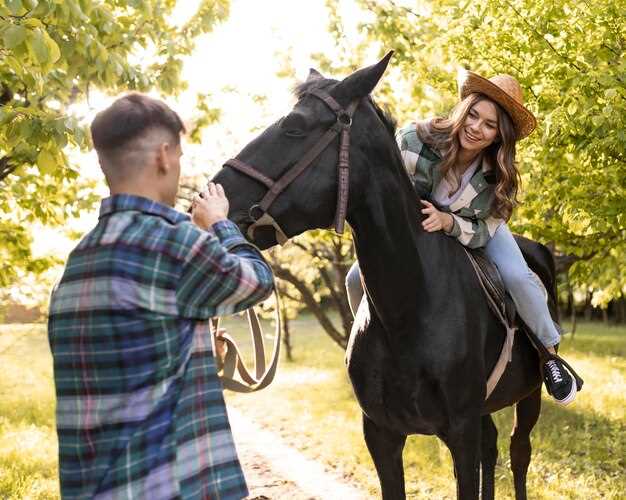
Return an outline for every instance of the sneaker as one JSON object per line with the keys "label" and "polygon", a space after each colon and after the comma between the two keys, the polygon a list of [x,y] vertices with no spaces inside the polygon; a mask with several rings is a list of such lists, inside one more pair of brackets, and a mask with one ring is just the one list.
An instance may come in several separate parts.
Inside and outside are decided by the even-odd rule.
{"label": "sneaker", "polygon": [[575,382],[570,374],[561,362],[557,359],[552,359],[545,363],[543,367],[544,379],[548,392],[559,405],[568,405],[576,398],[577,388]]}

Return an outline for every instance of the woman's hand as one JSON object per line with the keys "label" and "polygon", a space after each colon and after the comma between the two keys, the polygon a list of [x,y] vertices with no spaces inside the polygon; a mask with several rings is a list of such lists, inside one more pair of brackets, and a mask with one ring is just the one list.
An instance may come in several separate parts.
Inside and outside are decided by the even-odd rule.
{"label": "woman's hand", "polygon": [[442,230],[449,233],[453,226],[453,217],[448,213],[437,210],[433,204],[425,200],[421,200],[421,202],[426,208],[422,209],[421,212],[428,215],[427,218],[422,221],[423,228],[428,232],[432,232]]}
{"label": "woman's hand", "polygon": [[227,218],[229,207],[229,203],[226,197],[223,189],[220,184],[211,183],[209,183],[207,191],[195,196],[192,202],[191,212],[192,221],[202,229],[207,230],[215,223]]}

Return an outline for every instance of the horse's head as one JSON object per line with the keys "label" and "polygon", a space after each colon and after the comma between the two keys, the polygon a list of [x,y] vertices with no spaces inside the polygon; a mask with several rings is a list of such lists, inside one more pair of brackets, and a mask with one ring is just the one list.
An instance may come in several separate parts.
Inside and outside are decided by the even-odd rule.
{"label": "horse's head", "polygon": [[392,52],[376,64],[357,71],[341,81],[324,78],[318,71],[311,70],[308,79],[295,90],[298,101],[290,113],[271,125],[220,170],[212,181],[222,184],[230,201],[229,217],[239,225],[243,232],[261,248],[267,248],[310,229],[335,227],[340,232],[343,228],[343,221],[357,203],[368,179],[367,170],[359,167],[371,160],[370,144],[377,142],[376,134],[384,134],[388,142],[390,136],[368,96],[384,73]]}

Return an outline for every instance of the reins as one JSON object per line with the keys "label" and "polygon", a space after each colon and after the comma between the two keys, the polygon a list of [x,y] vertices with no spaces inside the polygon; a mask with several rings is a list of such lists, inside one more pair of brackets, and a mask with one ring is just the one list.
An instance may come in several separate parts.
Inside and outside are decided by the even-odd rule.
{"label": "reins", "polygon": [[[254,353],[254,376],[245,363],[235,339],[219,327],[220,318],[212,318],[211,325],[213,344],[213,351],[216,355],[218,367],[218,376],[221,380],[224,388],[235,392],[246,393],[258,391],[269,385],[273,380],[276,372],[279,359],[281,336],[280,299],[275,283],[273,289],[276,301],[276,312],[274,342],[273,350],[269,366],[266,367],[264,339],[263,331],[256,311],[252,307],[246,310],[252,341]],[[227,348],[223,362],[218,355],[217,345],[218,341],[223,341]],[[240,376],[240,380],[236,379],[236,374]]]}

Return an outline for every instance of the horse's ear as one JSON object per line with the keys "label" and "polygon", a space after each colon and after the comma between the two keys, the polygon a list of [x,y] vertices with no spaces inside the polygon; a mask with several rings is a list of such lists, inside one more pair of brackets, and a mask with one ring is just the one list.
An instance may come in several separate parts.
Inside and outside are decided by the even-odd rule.
{"label": "horse's ear", "polygon": [[314,68],[310,68],[309,70],[309,74],[307,78],[306,82],[309,82],[315,80],[322,79],[324,78],[322,74]]}
{"label": "horse's ear", "polygon": [[388,65],[390,59],[394,51],[390,51],[377,63],[368,67],[360,69],[349,76],[339,83],[336,90],[341,95],[350,100],[368,95],[373,90],[384,73]]}

